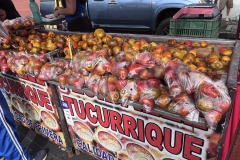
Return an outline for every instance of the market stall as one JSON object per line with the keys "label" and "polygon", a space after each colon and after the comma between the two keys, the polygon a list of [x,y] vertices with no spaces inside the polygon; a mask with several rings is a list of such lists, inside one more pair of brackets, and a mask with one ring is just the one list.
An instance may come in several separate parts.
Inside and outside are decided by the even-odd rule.
{"label": "market stall", "polygon": [[[65,86],[55,82],[48,82],[56,85],[57,87],[60,99],[67,118],[67,122],[70,128],[69,129],[75,148],[79,150],[88,152],[94,156],[102,159],[115,157],[121,159],[136,159],[139,157],[143,157],[147,159],[156,159],[156,157],[178,159],[201,159],[202,157],[206,157],[205,159],[213,158],[221,152],[221,146],[225,133],[228,122],[230,111],[228,113],[226,117],[227,121],[218,124],[221,129],[214,130],[208,128],[206,123],[201,118],[196,122],[190,122],[180,117],[160,109],[156,108],[149,114],[144,107],[138,103],[130,103],[124,107],[120,104],[113,104],[110,99],[99,95],[95,95],[88,89],[84,89],[76,90],[76,87],[72,87],[68,85]],[[236,69],[230,69],[227,81],[228,88],[233,101],[235,93],[236,76],[229,76],[231,74],[236,75]],[[235,48],[233,57],[239,59],[238,53],[238,49],[239,44],[232,41],[225,41],[221,43],[222,40],[209,40],[209,43],[216,43],[219,45],[235,45]],[[140,39],[145,39],[148,41],[153,41],[153,39],[158,42],[165,41],[160,37],[139,35]],[[197,144],[199,148],[194,147],[186,148],[183,147],[194,143]],[[135,35],[120,35],[124,37],[139,38]],[[231,66],[238,65],[238,60],[237,59],[236,63],[232,61]],[[196,153],[200,151],[198,156],[189,154],[193,152]],[[171,146],[173,140],[175,143],[174,147]],[[183,137],[182,141],[176,141],[176,139],[180,139]],[[193,39],[193,41],[202,41],[197,39]],[[170,139],[166,136],[170,134]],[[171,37],[163,37],[165,39]],[[221,128],[222,124],[225,128]],[[146,133],[141,135],[142,132]]]}
{"label": "market stall", "polygon": [[[222,146],[232,108],[234,102],[235,90],[237,82],[237,70],[239,59],[240,42],[217,39],[202,39],[182,37],[170,37],[124,34],[107,34],[100,29],[93,33],[52,32],[42,31],[25,36],[28,40],[23,43],[20,35],[12,35],[16,46],[22,45],[29,53],[15,51],[0,53],[5,59],[1,65],[1,85],[6,92],[16,120],[22,121],[24,125],[34,128],[38,132],[46,128],[49,134],[50,140],[64,138],[68,149],[72,143],[77,151],[83,151],[99,159],[160,159],[203,159],[220,158]],[[29,118],[34,118],[34,125],[30,124]],[[54,140],[57,144],[61,145],[60,141]],[[49,60],[43,60],[46,56]]]}
{"label": "market stall", "polygon": [[[66,122],[61,108],[58,108],[56,104],[53,99],[53,95],[50,88],[45,81],[42,81],[32,74],[23,74],[19,72],[12,72],[6,70],[8,66],[6,59],[6,52],[9,55],[15,56],[23,50],[27,46],[17,44],[17,41],[12,41],[8,34],[15,34],[24,37],[30,33],[34,33],[45,24],[49,24],[59,22],[57,21],[52,21],[48,23],[37,24],[31,17],[20,17],[20,18],[12,20],[11,24],[6,21],[4,22],[4,26],[1,22],[1,28],[0,32],[1,36],[1,64],[0,85],[1,90],[5,97],[15,120],[20,123],[27,128],[31,129],[55,143],[64,150],[71,156],[73,155],[73,146],[70,140],[69,133],[66,126]],[[40,64],[48,61],[47,58],[48,54],[46,52],[50,53],[55,51],[49,51],[49,50],[34,56],[33,55],[31,63],[35,63],[31,67],[35,72],[34,66],[37,68]],[[25,44],[26,39],[22,40]]]}

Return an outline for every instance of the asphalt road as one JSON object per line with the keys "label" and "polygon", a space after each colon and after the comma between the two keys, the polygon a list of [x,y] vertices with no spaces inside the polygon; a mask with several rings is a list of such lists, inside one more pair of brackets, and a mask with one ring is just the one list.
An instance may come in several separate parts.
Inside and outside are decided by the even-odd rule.
{"label": "asphalt road", "polygon": [[34,131],[27,128],[20,124],[21,123],[16,122],[16,126],[18,131],[19,131],[21,139],[21,144],[22,144],[27,148],[28,152],[33,154],[42,149],[46,149],[48,152],[48,156],[46,160],[96,160],[96,159],[83,152],[79,155],[74,154],[74,156],[70,158],[68,156],[67,152],[61,150],[58,145],[57,145],[40,135],[35,132]]}

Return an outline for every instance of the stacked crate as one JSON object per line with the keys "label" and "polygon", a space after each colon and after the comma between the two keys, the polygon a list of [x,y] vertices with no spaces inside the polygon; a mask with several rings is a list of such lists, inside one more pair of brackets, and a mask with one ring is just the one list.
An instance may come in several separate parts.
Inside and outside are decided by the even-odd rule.
{"label": "stacked crate", "polygon": [[[189,14],[185,16],[178,17],[174,19],[174,18],[170,20],[170,28],[169,35],[176,36],[194,37],[207,38],[216,38],[219,36],[219,32],[221,21],[221,16],[219,13],[215,14],[207,15],[207,16],[203,14],[195,12],[194,15],[200,15],[197,17],[192,16]],[[208,9],[210,11],[212,10],[214,13],[214,8],[208,8],[205,7],[201,8],[191,8],[191,11],[195,11],[193,10],[199,11],[199,10],[203,11]],[[188,8],[184,8],[185,12]],[[178,14],[179,16],[179,13],[175,14],[177,15]]]}

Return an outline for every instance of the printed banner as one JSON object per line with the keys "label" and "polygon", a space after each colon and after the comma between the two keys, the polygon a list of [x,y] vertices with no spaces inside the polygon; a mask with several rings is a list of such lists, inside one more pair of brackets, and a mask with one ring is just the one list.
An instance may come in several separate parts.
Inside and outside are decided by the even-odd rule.
{"label": "printed banner", "polygon": [[155,113],[145,113],[144,110],[131,106],[121,106],[121,104],[112,104],[111,101],[100,96],[96,96],[84,93],[79,91],[57,86],[62,105],[68,125],[69,130],[75,149],[84,151],[99,159],[110,160],[199,160],[214,159],[217,153],[217,149],[221,136],[222,129],[215,131],[203,126],[196,125],[166,116]]}
{"label": "printed banner", "polygon": [[10,76],[6,76],[0,73],[0,88],[3,88],[3,93],[7,101],[15,120],[19,122],[23,125],[46,137],[51,141],[65,148],[66,145],[63,133],[60,126],[59,119],[55,103],[54,103],[50,87],[48,87],[46,83],[42,81],[38,81],[38,80],[28,75],[25,75],[21,77]]}

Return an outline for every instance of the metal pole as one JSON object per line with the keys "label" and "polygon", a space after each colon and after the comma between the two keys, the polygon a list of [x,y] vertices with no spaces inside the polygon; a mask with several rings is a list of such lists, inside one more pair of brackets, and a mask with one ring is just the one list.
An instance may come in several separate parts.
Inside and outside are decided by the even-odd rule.
{"label": "metal pole", "polygon": [[60,101],[59,96],[58,98],[58,93],[56,88],[55,85],[51,84],[48,83],[49,87],[50,86],[53,96],[54,102],[55,102],[59,117],[61,128],[64,135],[65,140],[66,144],[66,150],[68,153],[69,157],[72,157],[73,155],[73,144],[69,133],[67,124],[65,118],[62,107]]}

